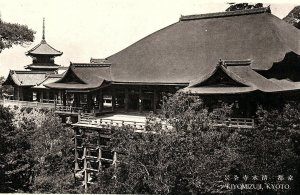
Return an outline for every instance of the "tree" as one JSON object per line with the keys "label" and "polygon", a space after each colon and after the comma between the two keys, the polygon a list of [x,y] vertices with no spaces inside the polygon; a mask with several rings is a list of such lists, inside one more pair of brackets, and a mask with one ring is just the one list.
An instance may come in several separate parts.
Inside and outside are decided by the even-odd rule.
{"label": "tree", "polygon": [[2,85],[5,80],[4,76],[0,76],[0,99],[4,98],[2,97],[8,95],[13,95],[13,87],[11,86],[4,85],[4,86]]}
{"label": "tree", "polygon": [[234,4],[230,5],[230,7],[226,9],[226,11],[230,11],[243,10],[256,8],[260,8],[264,6],[263,5],[262,3],[253,4],[245,3],[236,3],[238,4],[232,3]]}
{"label": "tree", "polygon": [[[175,128],[167,130],[162,128],[162,123],[158,121],[156,116],[150,116],[148,120],[149,125],[144,133],[137,133],[128,127],[116,129],[112,139],[112,147],[119,153],[118,158],[119,162],[116,168],[104,169],[99,175],[97,183],[89,191],[93,193],[137,193],[164,194],[241,193],[241,189],[231,189],[228,184],[239,184],[246,183],[243,177],[247,176],[251,183],[260,184],[265,188],[260,192],[273,194],[277,192],[298,194],[296,186],[299,181],[296,174],[299,170],[300,159],[299,152],[300,130],[299,126],[300,106],[286,106],[282,111],[276,110],[266,111],[261,108],[257,113],[258,119],[257,127],[253,129],[243,129],[220,127],[214,127],[212,121],[216,118],[220,119],[230,117],[230,105],[209,113],[200,98],[179,93],[165,100],[162,106],[162,115],[157,116],[164,121],[168,121]],[[255,176],[268,175],[268,183],[287,185],[292,187],[289,189],[275,191],[267,188],[265,180],[251,180]],[[282,181],[277,179],[278,174],[284,177],[293,176],[295,180],[291,181],[286,179]],[[253,194],[259,192],[254,189],[245,189],[243,193]]]}
{"label": "tree", "polygon": [[8,23],[1,20],[1,17],[0,19],[0,53],[5,49],[10,48],[14,45],[22,45],[27,44],[34,41],[34,31],[30,29],[25,25],[16,24],[12,23]]}
{"label": "tree", "polygon": [[295,6],[297,7],[293,7],[295,8],[289,12],[287,16],[283,18],[283,20],[290,24],[291,24],[297,28],[300,29],[300,6]]}
{"label": "tree", "polygon": [[78,192],[74,182],[72,167],[73,165],[73,155],[72,151],[73,145],[72,140],[73,134],[72,129],[63,126],[59,119],[54,113],[47,109],[25,108],[12,108],[10,109],[0,106],[0,177],[0,192],[11,192],[66,193],[74,193]]}

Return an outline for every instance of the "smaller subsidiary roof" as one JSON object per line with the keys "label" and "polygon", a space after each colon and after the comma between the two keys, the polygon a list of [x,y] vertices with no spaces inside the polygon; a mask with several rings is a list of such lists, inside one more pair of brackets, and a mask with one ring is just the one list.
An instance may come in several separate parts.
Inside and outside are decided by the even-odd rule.
{"label": "smaller subsidiary roof", "polygon": [[92,63],[71,63],[71,64],[69,68],[62,78],[52,83],[44,84],[46,87],[56,89],[82,90],[91,90],[103,87],[106,84],[111,81],[110,74],[110,67],[111,66],[107,65]]}
{"label": "smaller subsidiary roof", "polygon": [[26,55],[46,55],[59,56],[63,54],[63,52],[61,52],[55,49],[46,42],[47,41],[43,39],[40,43],[27,52],[26,51]]}
{"label": "smaller subsidiary roof", "polygon": [[63,77],[63,74],[50,74],[52,75],[48,75],[41,83],[39,83],[32,88],[39,89],[48,89],[45,87],[45,83],[46,84],[52,83],[57,81]]}
{"label": "smaller subsidiary roof", "polygon": [[27,86],[33,86],[41,82],[45,79],[47,73],[43,72],[38,72],[24,71],[10,70],[9,74],[7,78],[4,82],[3,85],[8,85]]}
{"label": "smaller subsidiary roof", "polygon": [[[268,93],[285,91],[294,90],[300,90],[300,82],[293,82],[288,80],[284,80],[268,79],[264,77],[252,69],[249,64],[237,65],[239,64],[231,65],[225,63],[222,63],[216,67],[214,71],[207,75],[203,76],[199,79],[195,81],[191,82],[189,86],[180,91],[197,94],[234,94],[247,93],[256,91],[260,91]],[[236,86],[222,86],[221,82],[219,86],[209,86],[205,85],[206,81],[212,77],[216,77],[216,72],[219,70],[223,71],[231,79],[236,82]]]}

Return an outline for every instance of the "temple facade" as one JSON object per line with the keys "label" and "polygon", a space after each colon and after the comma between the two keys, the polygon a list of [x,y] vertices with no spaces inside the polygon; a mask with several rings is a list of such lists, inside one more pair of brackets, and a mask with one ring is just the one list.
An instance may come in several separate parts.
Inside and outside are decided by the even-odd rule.
{"label": "temple facade", "polygon": [[[168,93],[182,92],[201,96],[206,104],[213,107],[223,102],[233,104],[236,116],[252,117],[255,113],[257,105],[261,104],[270,106],[274,105],[278,106],[287,101],[299,101],[300,83],[300,42],[300,31],[291,25],[286,23],[272,14],[269,8],[257,8],[253,9],[206,14],[183,16],[176,22],[140,40],[119,52],[104,59],[92,59],[87,63],[71,63],[68,69],[64,74],[45,78],[33,86],[27,85],[34,91],[50,91],[56,104],[65,107],[71,107],[94,113],[113,112],[139,112],[158,111],[162,102],[162,97]],[[43,38],[42,42],[26,54],[33,57],[33,64],[26,66],[32,73],[55,71],[54,57],[63,54],[49,46]],[[16,84],[13,80],[14,76],[12,71],[8,78],[6,84],[11,83]]]}

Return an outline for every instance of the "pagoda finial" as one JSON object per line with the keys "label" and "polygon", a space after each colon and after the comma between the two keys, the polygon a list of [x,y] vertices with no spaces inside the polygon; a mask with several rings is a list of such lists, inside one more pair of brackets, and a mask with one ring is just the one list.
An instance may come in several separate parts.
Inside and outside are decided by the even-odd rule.
{"label": "pagoda finial", "polygon": [[45,18],[43,18],[43,34],[42,39],[45,40]]}

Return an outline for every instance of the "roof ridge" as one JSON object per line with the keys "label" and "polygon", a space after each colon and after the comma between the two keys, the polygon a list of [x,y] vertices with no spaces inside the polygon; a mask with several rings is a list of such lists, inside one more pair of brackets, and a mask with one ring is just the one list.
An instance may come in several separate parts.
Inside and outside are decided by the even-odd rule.
{"label": "roof ridge", "polygon": [[223,12],[219,12],[203,14],[199,14],[191,15],[181,16],[179,20],[182,21],[194,20],[203,19],[214,18],[225,17],[236,16],[245,15],[256,14],[267,13],[271,13],[270,7],[265,7],[261,8],[257,8],[241,10],[231,11]]}
{"label": "roof ridge", "polygon": [[15,73],[20,73],[29,74],[27,73],[32,74],[48,74],[45,72],[37,72],[39,71],[35,72],[37,71],[33,71],[19,70],[10,70],[13,71]]}
{"label": "roof ridge", "polygon": [[111,63],[71,63],[71,66],[78,67],[110,67]]}

